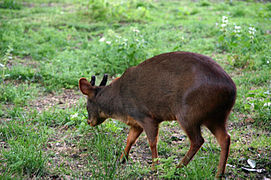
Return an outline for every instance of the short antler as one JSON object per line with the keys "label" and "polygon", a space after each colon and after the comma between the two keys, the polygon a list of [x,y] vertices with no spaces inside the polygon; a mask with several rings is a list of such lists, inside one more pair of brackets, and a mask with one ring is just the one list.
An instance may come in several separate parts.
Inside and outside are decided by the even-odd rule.
{"label": "short antler", "polygon": [[100,86],[105,86],[107,82],[108,76],[109,75],[105,74],[100,84]]}
{"label": "short antler", "polygon": [[93,86],[95,85],[96,76],[95,78],[94,74],[91,78],[90,84]]}

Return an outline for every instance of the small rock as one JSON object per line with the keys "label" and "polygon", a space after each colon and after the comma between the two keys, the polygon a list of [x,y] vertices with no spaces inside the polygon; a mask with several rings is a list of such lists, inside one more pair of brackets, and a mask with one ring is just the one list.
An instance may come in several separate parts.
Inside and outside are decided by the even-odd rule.
{"label": "small rock", "polygon": [[254,123],[255,121],[255,120],[251,118],[248,118],[244,121],[247,123]]}
{"label": "small rock", "polygon": [[247,162],[249,164],[251,168],[255,168],[256,166],[256,162],[254,160],[248,159]]}
{"label": "small rock", "polygon": [[75,153],[76,154],[72,154],[72,156],[70,157],[75,158],[81,157],[79,155]]}

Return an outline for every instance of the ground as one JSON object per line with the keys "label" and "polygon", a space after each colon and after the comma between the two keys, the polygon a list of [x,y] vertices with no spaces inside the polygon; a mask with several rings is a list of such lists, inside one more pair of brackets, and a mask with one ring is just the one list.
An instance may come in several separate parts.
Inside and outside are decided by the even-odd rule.
{"label": "ground", "polygon": [[228,130],[231,137],[231,149],[226,172],[227,179],[271,179],[271,139],[270,135],[271,125],[271,78],[270,74],[271,64],[270,48],[271,6],[270,2],[260,1],[215,1],[135,0],[120,1],[92,0],[87,1],[79,0],[0,0],[0,178],[11,179],[138,179],[214,179],[218,164],[220,148],[212,134],[203,126],[202,131],[205,142],[188,166],[178,170],[175,168],[189,148],[189,141],[177,122],[163,122],[160,127],[158,149],[160,162],[154,172],[151,167],[151,154],[145,133],[141,135],[131,151],[130,158],[126,164],[119,164],[119,158],[125,146],[129,127],[117,120],[109,119],[98,127],[90,127],[87,123],[86,99],[78,89],[78,80],[82,77],[89,79],[93,75],[97,75],[97,84],[106,72],[111,80],[120,76],[126,69],[158,54],[174,51],[186,51],[200,53],[211,57],[232,77],[237,87],[237,100],[228,121]]}
{"label": "ground", "polygon": [[[270,168],[268,171],[265,167],[271,167],[271,162],[269,161],[271,152],[270,149],[264,148],[260,148],[256,149],[250,146],[251,142],[257,137],[263,135],[270,136],[267,131],[256,132],[252,129],[250,120],[247,119],[242,122],[228,122],[228,130],[232,137],[232,143],[234,147],[230,154],[232,161],[227,164],[227,177],[230,179],[238,179],[237,172],[244,176],[240,179],[252,177],[259,179],[270,178]],[[44,148],[44,152],[51,158],[47,165],[50,169],[49,172],[42,177],[46,179],[49,178],[66,178],[68,179],[73,177],[73,175],[64,175],[63,172],[58,172],[58,168],[61,167],[69,170],[73,172],[77,172],[84,177],[91,177],[91,174],[85,166],[86,162],[86,157],[89,156],[88,148],[81,146],[79,142],[83,139],[87,140],[87,137],[93,134],[90,132],[84,135],[71,133],[75,130],[67,126],[53,127],[53,132],[50,136]],[[159,144],[159,158],[163,158],[166,159],[172,156],[175,156],[171,166],[175,166],[185,154],[189,147],[189,141],[185,134],[176,122],[171,122],[167,123],[162,123],[160,130],[160,140],[163,144]],[[46,110],[51,107],[56,107],[62,109],[71,108],[74,106],[78,106],[79,98],[86,99],[79,92],[79,90],[63,89],[62,93],[54,94],[50,93],[30,103],[29,108],[37,109],[40,112]],[[149,169],[152,163],[151,154],[145,133],[143,133],[131,150],[129,160],[126,164],[118,163],[118,168],[125,169],[125,166],[130,166],[136,163],[145,168]],[[247,170],[244,168],[253,169],[248,165],[246,157],[242,157],[242,152],[237,148],[241,148],[237,144],[248,145],[248,152],[247,156],[251,158],[259,158],[264,157],[263,161],[257,165],[257,170],[264,169],[263,172],[256,172]],[[212,135],[206,128],[203,128],[203,136],[207,145],[203,145],[203,150],[204,154],[212,153],[216,153],[217,163],[219,151],[217,144],[215,151],[208,151],[208,146],[212,146],[217,143],[215,139]],[[159,178],[159,168],[158,171],[150,171],[142,176],[145,178]],[[121,132],[125,137],[128,133],[128,125]],[[235,134],[236,133],[235,129],[242,129],[241,137]],[[124,137],[121,143],[123,147],[127,141]],[[3,147],[7,147],[4,142],[1,142]],[[113,138],[118,138],[118,135],[115,134]],[[164,163],[163,160],[160,164]]]}

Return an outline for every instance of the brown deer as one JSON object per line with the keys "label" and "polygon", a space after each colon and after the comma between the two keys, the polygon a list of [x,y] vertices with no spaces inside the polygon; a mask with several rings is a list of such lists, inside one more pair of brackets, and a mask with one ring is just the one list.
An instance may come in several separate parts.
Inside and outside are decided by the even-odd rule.
{"label": "brown deer", "polygon": [[213,60],[206,56],[194,53],[186,52],[170,52],[153,57],[134,67],[128,68],[121,77],[115,80],[110,84],[106,86],[107,75],[105,75],[100,85],[95,87],[95,77],[94,75],[89,83],[84,77],[79,80],[79,87],[82,93],[87,96],[88,125],[95,126],[101,124],[108,118],[118,119],[130,126],[126,147],[121,157],[124,162],[128,157],[129,151],[143,130],[145,130],[152,154],[153,166],[157,163],[156,157],[158,159],[157,147],[159,124],[163,121],[167,121],[176,120],[180,125],[187,135],[190,141],[190,148],[177,167],[182,167],[187,165],[205,141],[201,134],[201,126],[204,125],[213,133],[221,147],[220,159],[216,176],[221,178],[224,174],[230,146],[230,137],[226,129],[226,122],[230,112],[235,102],[236,94],[236,87],[234,83],[227,73]]}

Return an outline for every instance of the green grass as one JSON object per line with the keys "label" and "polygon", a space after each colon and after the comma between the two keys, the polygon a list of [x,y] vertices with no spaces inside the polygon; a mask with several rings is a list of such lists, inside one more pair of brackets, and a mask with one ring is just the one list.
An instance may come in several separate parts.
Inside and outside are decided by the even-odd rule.
{"label": "green grass", "polygon": [[[124,148],[128,127],[116,120],[108,120],[97,128],[89,127],[86,122],[85,98],[78,94],[78,79],[82,77],[90,78],[94,73],[100,81],[104,73],[109,74],[112,79],[121,75],[128,67],[136,65],[146,59],[164,52],[177,51],[190,51],[204,54],[213,58],[231,75],[237,86],[238,91],[236,103],[229,121],[229,129],[232,139],[231,151],[228,163],[234,167],[227,167],[227,178],[232,179],[257,179],[270,178],[271,170],[270,157],[271,141],[270,137],[271,125],[271,75],[271,37],[270,33],[271,2],[237,1],[201,1],[129,0],[125,1],[115,0],[90,0],[86,1],[64,0],[1,0],[0,5],[0,173],[0,178],[11,178],[24,179],[45,177],[50,178],[93,178],[97,179],[158,178],[200,179],[207,178],[214,179],[218,161],[220,149],[212,135],[204,129],[205,143],[192,162],[185,168],[178,170],[174,167],[189,149],[189,141],[177,123],[165,122],[161,126],[158,148],[160,161],[156,171],[152,171],[150,165],[151,155],[144,132],[131,152],[131,158],[125,166],[117,163]],[[255,160],[257,169],[265,169],[265,173],[245,172],[241,167],[248,167],[247,159]]]}
{"label": "green grass", "polygon": [[[3,171],[4,175],[18,175],[24,177],[25,175],[30,177],[31,176],[40,176],[44,174],[46,167],[45,169],[47,159],[45,154],[43,151],[44,145],[47,139],[46,136],[47,132],[44,132],[41,127],[37,134],[36,131],[37,129],[30,124],[23,122],[21,123],[17,121],[16,123],[12,121],[8,123],[1,124],[0,133],[1,142],[2,141],[6,142],[5,147],[1,149],[1,162],[2,166],[1,168]],[[21,121],[23,118],[20,118]]]}

